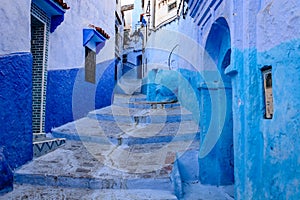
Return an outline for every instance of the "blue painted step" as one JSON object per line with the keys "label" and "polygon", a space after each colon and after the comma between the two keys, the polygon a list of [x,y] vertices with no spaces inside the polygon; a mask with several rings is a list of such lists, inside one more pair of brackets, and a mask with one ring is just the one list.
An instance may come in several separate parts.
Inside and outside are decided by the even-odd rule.
{"label": "blue painted step", "polygon": [[93,111],[88,114],[88,117],[91,118],[103,121],[114,121],[122,123],[134,123],[138,124],[143,123],[171,123],[185,121],[192,121],[193,117],[191,113],[180,107],[161,109],[132,109],[128,108],[128,109],[116,106],[108,107]]}
{"label": "blue painted step", "polygon": [[108,178],[91,178],[85,177],[63,176],[59,176],[48,174],[25,174],[16,172],[14,176],[14,182],[18,184],[27,184],[44,186],[67,187],[77,188],[94,189],[142,189],[163,190],[172,191],[172,186],[168,178],[161,178],[145,179],[141,178],[131,179],[126,179],[114,177]]}
{"label": "blue painted step", "polygon": [[130,137],[122,138],[124,137],[119,138],[118,140],[116,137],[114,141],[113,139],[115,138],[110,138],[110,140],[115,142],[116,140],[119,144],[123,145],[127,145],[129,146],[139,144],[159,143],[167,143],[183,141],[188,141],[199,140],[199,133],[192,133],[190,134],[186,134],[179,136],[157,136],[144,138]]}
{"label": "blue painted step", "polygon": [[160,109],[169,108],[180,107],[180,103],[176,102],[148,102],[146,96],[142,94],[130,95],[115,94],[114,97],[113,105],[117,105],[118,106],[131,108],[150,109]]}
{"label": "blue painted step", "polygon": [[154,143],[165,143],[183,141],[188,141],[199,140],[199,128],[196,124],[192,122],[186,121],[179,123],[153,124],[149,124],[139,125],[124,123],[119,123],[111,121],[99,121],[87,117],[67,124],[52,130],[52,135],[56,137],[63,137],[69,140],[81,141],[102,144],[127,145],[141,144]]}

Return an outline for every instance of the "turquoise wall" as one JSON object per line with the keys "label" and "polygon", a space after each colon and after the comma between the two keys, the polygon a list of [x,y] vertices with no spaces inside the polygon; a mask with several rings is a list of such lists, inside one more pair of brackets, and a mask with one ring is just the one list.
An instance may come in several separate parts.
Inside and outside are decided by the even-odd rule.
{"label": "turquoise wall", "polygon": [[[147,54],[148,58],[153,65],[167,67],[167,53],[161,54],[162,50],[170,51],[174,45],[179,44],[179,48],[173,53],[179,57],[172,56],[172,70],[179,72],[178,91],[177,96],[180,102],[195,114],[195,119],[198,118],[201,129],[199,153],[199,178],[203,184],[235,184],[235,199],[300,199],[300,176],[299,135],[300,119],[299,115],[300,107],[300,91],[298,87],[300,80],[300,28],[300,2],[296,0],[266,1],[236,1],[232,2],[224,1],[210,1],[211,8],[214,10],[212,15],[203,19],[197,15],[203,15],[206,7],[202,5],[203,1],[191,0],[187,2],[190,7],[189,13],[193,20],[181,18],[150,35],[151,49]],[[272,66],[273,88],[274,114],[272,119],[265,119],[265,110],[263,78],[261,69],[265,66]],[[216,71],[205,64],[205,57],[201,51],[201,46],[211,58],[208,64],[215,63]],[[210,134],[211,142],[204,143],[210,128],[218,131],[222,134]],[[220,18],[224,18],[228,25],[218,28]],[[188,40],[194,40],[200,47],[197,51]],[[191,93],[195,94],[197,104],[192,103]],[[232,126],[232,131],[226,129],[231,120]],[[207,144],[213,144],[216,139],[216,144],[211,148],[207,148]],[[165,32],[169,32],[174,31],[167,37],[163,37]],[[230,63],[222,62],[229,55]],[[216,118],[211,115],[216,112],[220,114]],[[194,92],[187,92],[190,85]],[[225,38],[223,38],[227,28],[229,32]],[[220,86],[214,82],[224,82]],[[181,37],[172,37],[181,33]],[[223,132],[232,132],[232,136]],[[217,92],[224,92],[221,96]],[[225,122],[223,126],[221,116]],[[200,58],[199,63],[195,56]],[[190,24],[194,20],[195,25]]]}

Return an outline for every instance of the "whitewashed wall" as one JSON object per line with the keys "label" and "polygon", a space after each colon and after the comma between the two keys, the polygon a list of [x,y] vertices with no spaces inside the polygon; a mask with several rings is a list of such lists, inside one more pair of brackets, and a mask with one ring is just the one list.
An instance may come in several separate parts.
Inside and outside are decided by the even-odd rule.
{"label": "whitewashed wall", "polygon": [[17,52],[30,52],[30,10],[31,0],[24,0],[22,1],[18,1],[17,3],[13,1],[1,1],[0,12],[0,55],[12,53]]}
{"label": "whitewashed wall", "polygon": [[112,37],[107,41],[105,46],[97,56],[97,63],[114,58],[114,52],[115,44],[114,37],[115,15],[115,1],[107,0],[91,0],[87,1],[81,0],[66,1],[71,8],[65,12],[65,19],[50,36],[49,63],[49,70],[60,69],[66,69],[82,67],[84,64],[84,47],[82,46],[83,40],[83,35],[82,30],[88,27],[89,24],[93,24],[102,28]]}

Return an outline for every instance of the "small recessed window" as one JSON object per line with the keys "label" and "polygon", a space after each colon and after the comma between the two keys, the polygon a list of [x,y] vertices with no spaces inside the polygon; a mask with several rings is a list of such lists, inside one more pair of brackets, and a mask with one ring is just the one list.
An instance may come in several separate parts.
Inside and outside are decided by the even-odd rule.
{"label": "small recessed window", "polygon": [[271,66],[265,66],[262,71],[263,77],[264,90],[264,94],[265,112],[265,118],[268,119],[272,119],[273,115],[273,101],[272,76],[272,71]]}
{"label": "small recessed window", "polygon": [[85,79],[86,81],[91,83],[95,83],[96,64],[96,53],[87,47],[85,47]]}
{"label": "small recessed window", "polygon": [[177,3],[175,0],[175,2],[168,5],[168,12],[169,12],[176,8],[177,7]]}

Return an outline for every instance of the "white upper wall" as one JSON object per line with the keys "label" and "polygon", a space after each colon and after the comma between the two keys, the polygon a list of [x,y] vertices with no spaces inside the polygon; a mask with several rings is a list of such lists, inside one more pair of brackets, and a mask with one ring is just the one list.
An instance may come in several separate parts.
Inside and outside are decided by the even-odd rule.
{"label": "white upper wall", "polygon": [[132,10],[128,10],[130,11],[125,11],[124,13],[125,27],[123,28],[127,29],[131,29],[132,27],[131,28],[132,22]]}
{"label": "white upper wall", "polygon": [[263,4],[261,9],[257,16],[257,29],[258,27],[257,34],[257,47],[259,51],[263,51],[268,50],[284,42],[289,42],[293,40],[300,40],[300,4],[299,0],[291,0],[273,1],[269,1],[265,0],[267,3]]}
{"label": "white upper wall", "polygon": [[16,2],[14,1],[1,1],[0,14],[0,39],[1,37],[0,44],[0,55],[12,53],[17,52],[30,52],[30,10],[31,0],[24,0]]}
{"label": "white upper wall", "polygon": [[114,58],[115,42],[114,38],[116,2],[111,0],[102,0],[101,2],[98,0],[88,0],[90,1],[81,0],[71,1],[66,1],[71,8],[65,12],[65,19],[62,23],[54,32],[50,34],[49,60],[48,67],[49,70],[62,69],[66,69],[82,67],[84,66],[84,62],[85,50],[82,44],[83,42],[83,29],[88,27],[89,24],[93,24],[100,27],[106,31],[111,37],[106,43],[105,47],[100,52],[97,56],[97,63],[112,59]]}
{"label": "white upper wall", "polygon": [[136,0],[120,0],[121,2],[122,7],[123,5],[134,4],[134,1]]}
{"label": "white upper wall", "polygon": [[176,17],[177,15],[177,10],[179,6],[179,0],[156,0],[155,5],[155,27],[157,27],[161,25],[171,19]]}
{"label": "white upper wall", "polygon": [[134,3],[134,8],[132,12],[132,22],[131,27],[132,25],[132,31],[135,31],[135,27],[139,24],[140,19],[140,15],[143,13],[142,4],[141,0],[135,0]]}

